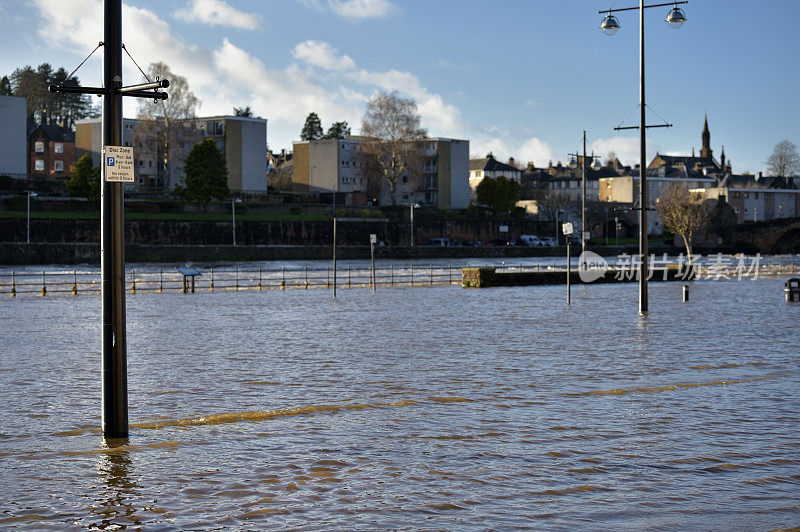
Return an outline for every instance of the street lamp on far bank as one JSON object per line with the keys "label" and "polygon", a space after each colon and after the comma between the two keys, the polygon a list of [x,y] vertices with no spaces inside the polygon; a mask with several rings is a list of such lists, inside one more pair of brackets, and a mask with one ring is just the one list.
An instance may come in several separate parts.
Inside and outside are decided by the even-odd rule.
{"label": "street lamp on far bank", "polygon": [[30,241],[30,197],[37,197],[38,194],[35,192],[27,191],[27,224],[26,241],[29,245]]}
{"label": "street lamp on far bank", "polygon": [[232,206],[232,220],[233,246],[236,246],[236,226],[235,207],[236,203],[243,203],[241,198],[231,198]]}
{"label": "street lamp on far bank", "polygon": [[[644,0],[639,0],[639,7],[622,8],[602,10],[597,13],[605,15],[600,26],[601,30],[607,35],[614,35],[620,28],[618,20],[612,13],[635,10],[639,11],[639,63],[640,122],[638,127],[640,135],[640,166],[639,231],[639,309],[642,314],[648,311],[648,251],[647,216],[648,200],[646,156],[646,127],[669,127],[670,124],[647,126],[646,121],[645,81],[644,26],[644,9],[649,8],[667,6],[673,6],[665,20],[672,28],[680,28],[687,19],[682,9],[677,6],[681,4],[687,4],[689,0],[677,1],[644,6]],[[618,127],[614,130],[627,129],[636,129],[637,127]]]}
{"label": "street lamp on far bank", "polygon": [[411,203],[410,208],[410,247],[414,247],[414,211],[415,207],[417,208],[421,207],[421,204],[417,202],[418,203]]}

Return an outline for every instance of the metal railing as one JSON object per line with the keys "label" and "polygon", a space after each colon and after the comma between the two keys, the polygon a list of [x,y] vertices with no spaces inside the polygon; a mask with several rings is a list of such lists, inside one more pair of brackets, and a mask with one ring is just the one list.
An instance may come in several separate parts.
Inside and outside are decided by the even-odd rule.
{"label": "metal railing", "polygon": [[[197,291],[229,291],[307,289],[331,289],[336,277],[336,288],[372,287],[372,270],[367,266],[337,268],[335,277],[332,268],[244,268],[222,269],[212,268],[201,270],[194,283],[185,282],[182,274],[172,269],[128,269],[125,276],[125,291],[131,294],[146,292],[182,292]],[[38,296],[98,294],[101,286],[99,271],[63,270],[13,271],[0,273],[0,296]],[[375,269],[375,288],[387,287],[460,285],[462,280],[461,269],[467,265],[418,265],[392,266]],[[735,262],[726,270],[718,264],[702,263],[692,266],[700,279],[717,278],[788,276],[800,276],[800,258],[792,259],[762,258],[756,267],[738,268]],[[505,264],[488,266],[502,272],[566,271],[566,265],[540,264]],[[630,264],[610,260],[609,267],[617,269],[631,268]],[[577,263],[573,263],[573,271],[577,271]]]}

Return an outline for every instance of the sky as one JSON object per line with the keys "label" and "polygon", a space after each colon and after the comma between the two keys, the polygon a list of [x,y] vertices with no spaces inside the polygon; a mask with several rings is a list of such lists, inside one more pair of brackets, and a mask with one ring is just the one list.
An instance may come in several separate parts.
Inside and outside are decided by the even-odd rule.
{"label": "sky", "polygon": [[[638,163],[638,131],[614,131],[615,125],[638,126],[639,75],[637,11],[618,12],[621,29],[612,37],[602,34],[600,10],[638,5],[629,0],[125,0],[123,12],[123,43],[140,66],[163,60],[176,75],[184,76],[201,103],[197,116],[232,114],[233,107],[251,106],[255,114],[268,120],[268,144],[272,150],[291,149],[309,112],[317,112],[326,130],[332,122],[346,120],[357,135],[367,100],[380,91],[394,91],[414,100],[429,136],[469,139],[472,157],[482,157],[491,151],[500,160],[532,161],[537,167],[569,159],[568,154],[582,149],[582,134],[585,129],[589,151],[605,157],[612,151],[626,164]],[[657,153],[676,155],[699,153],[704,116],[708,116],[713,153],[718,159],[722,145],[735,173],[763,171],[774,146],[784,138],[800,145],[800,37],[795,33],[800,17],[797,0],[770,0],[763,2],[693,0],[683,6],[688,22],[677,31],[664,23],[669,7],[645,9],[646,83],[649,124],[669,122],[674,127],[648,129],[648,161]],[[103,38],[102,0],[0,0],[0,76],[19,67],[47,62],[73,70]],[[76,74],[84,86],[100,86],[102,68],[100,50]],[[131,61],[124,57],[124,84],[140,83],[143,79]],[[137,101],[126,98],[125,117],[136,116]]]}

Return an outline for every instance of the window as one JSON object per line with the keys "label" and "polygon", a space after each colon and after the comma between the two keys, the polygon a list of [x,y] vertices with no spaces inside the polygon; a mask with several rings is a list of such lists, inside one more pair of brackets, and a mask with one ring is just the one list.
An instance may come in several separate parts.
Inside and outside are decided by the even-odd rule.
{"label": "window", "polygon": [[138,166],[141,167],[143,166],[144,162],[143,160],[139,160],[138,162]]}
{"label": "window", "polygon": [[749,194],[748,192],[744,192],[744,196],[745,200],[747,198],[749,198]]}
{"label": "window", "polygon": [[57,154],[63,153],[63,143],[57,142],[55,143],[54,144],[54,153],[58,153]]}
{"label": "window", "polygon": [[149,160],[149,168],[152,168],[153,166],[153,160]]}
{"label": "window", "polygon": [[36,159],[34,162],[34,167],[35,171],[44,171],[45,169],[45,163],[44,159]]}
{"label": "window", "polygon": [[741,198],[740,197],[740,192],[736,191],[734,191],[731,193],[731,197],[735,199]]}
{"label": "window", "polygon": [[55,160],[54,163],[54,171],[57,172],[63,172],[64,168],[63,161],[61,160]]}
{"label": "window", "polygon": [[35,152],[38,153],[44,153],[44,142],[42,141],[36,141],[35,144]]}
{"label": "window", "polygon": [[754,199],[758,199],[759,195],[758,191],[757,193],[756,191],[754,194]]}

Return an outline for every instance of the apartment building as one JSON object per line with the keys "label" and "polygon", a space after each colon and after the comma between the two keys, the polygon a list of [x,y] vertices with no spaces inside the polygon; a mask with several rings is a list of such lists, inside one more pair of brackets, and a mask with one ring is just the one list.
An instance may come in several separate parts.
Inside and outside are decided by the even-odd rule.
{"label": "apartment building", "polygon": [[[232,193],[267,193],[267,119],[232,116],[212,116],[180,120],[173,130],[169,156],[165,158],[165,149],[157,140],[157,134],[163,126],[157,121],[133,119],[123,119],[123,146],[134,146],[134,156],[136,160],[136,182],[127,187],[143,190],[158,189],[171,190],[185,182],[184,161],[193,147],[206,138],[212,138],[225,157],[228,171],[228,185]],[[95,163],[99,165],[102,140],[101,121],[96,118],[76,121],[76,147],[78,157],[90,152]]]}
{"label": "apartment building", "polygon": [[342,139],[328,139],[293,142],[293,185],[300,190],[312,193],[333,193],[344,194],[344,205],[358,205],[377,196],[379,205],[409,205],[416,204],[446,209],[466,208],[469,203],[469,141],[443,138],[432,138],[419,141],[423,162],[419,175],[401,177],[395,188],[393,202],[389,185],[374,170],[372,175],[365,169],[361,155],[361,138],[352,136]]}
{"label": "apartment building", "polygon": [[[635,203],[639,201],[640,178],[637,174],[624,176],[600,178],[598,195],[600,202]],[[716,186],[716,180],[712,178],[702,177],[685,178],[667,177],[660,177],[654,172],[648,171],[647,183],[648,187],[648,203],[655,202],[671,186],[678,185],[690,189],[704,189]]]}
{"label": "apartment building", "polygon": [[768,177],[757,179],[753,176],[729,175],[716,187],[692,190],[705,199],[715,200],[723,197],[733,209],[739,223],[754,221],[762,221],[780,218],[791,218],[800,216],[800,190],[797,189],[793,178]]}

